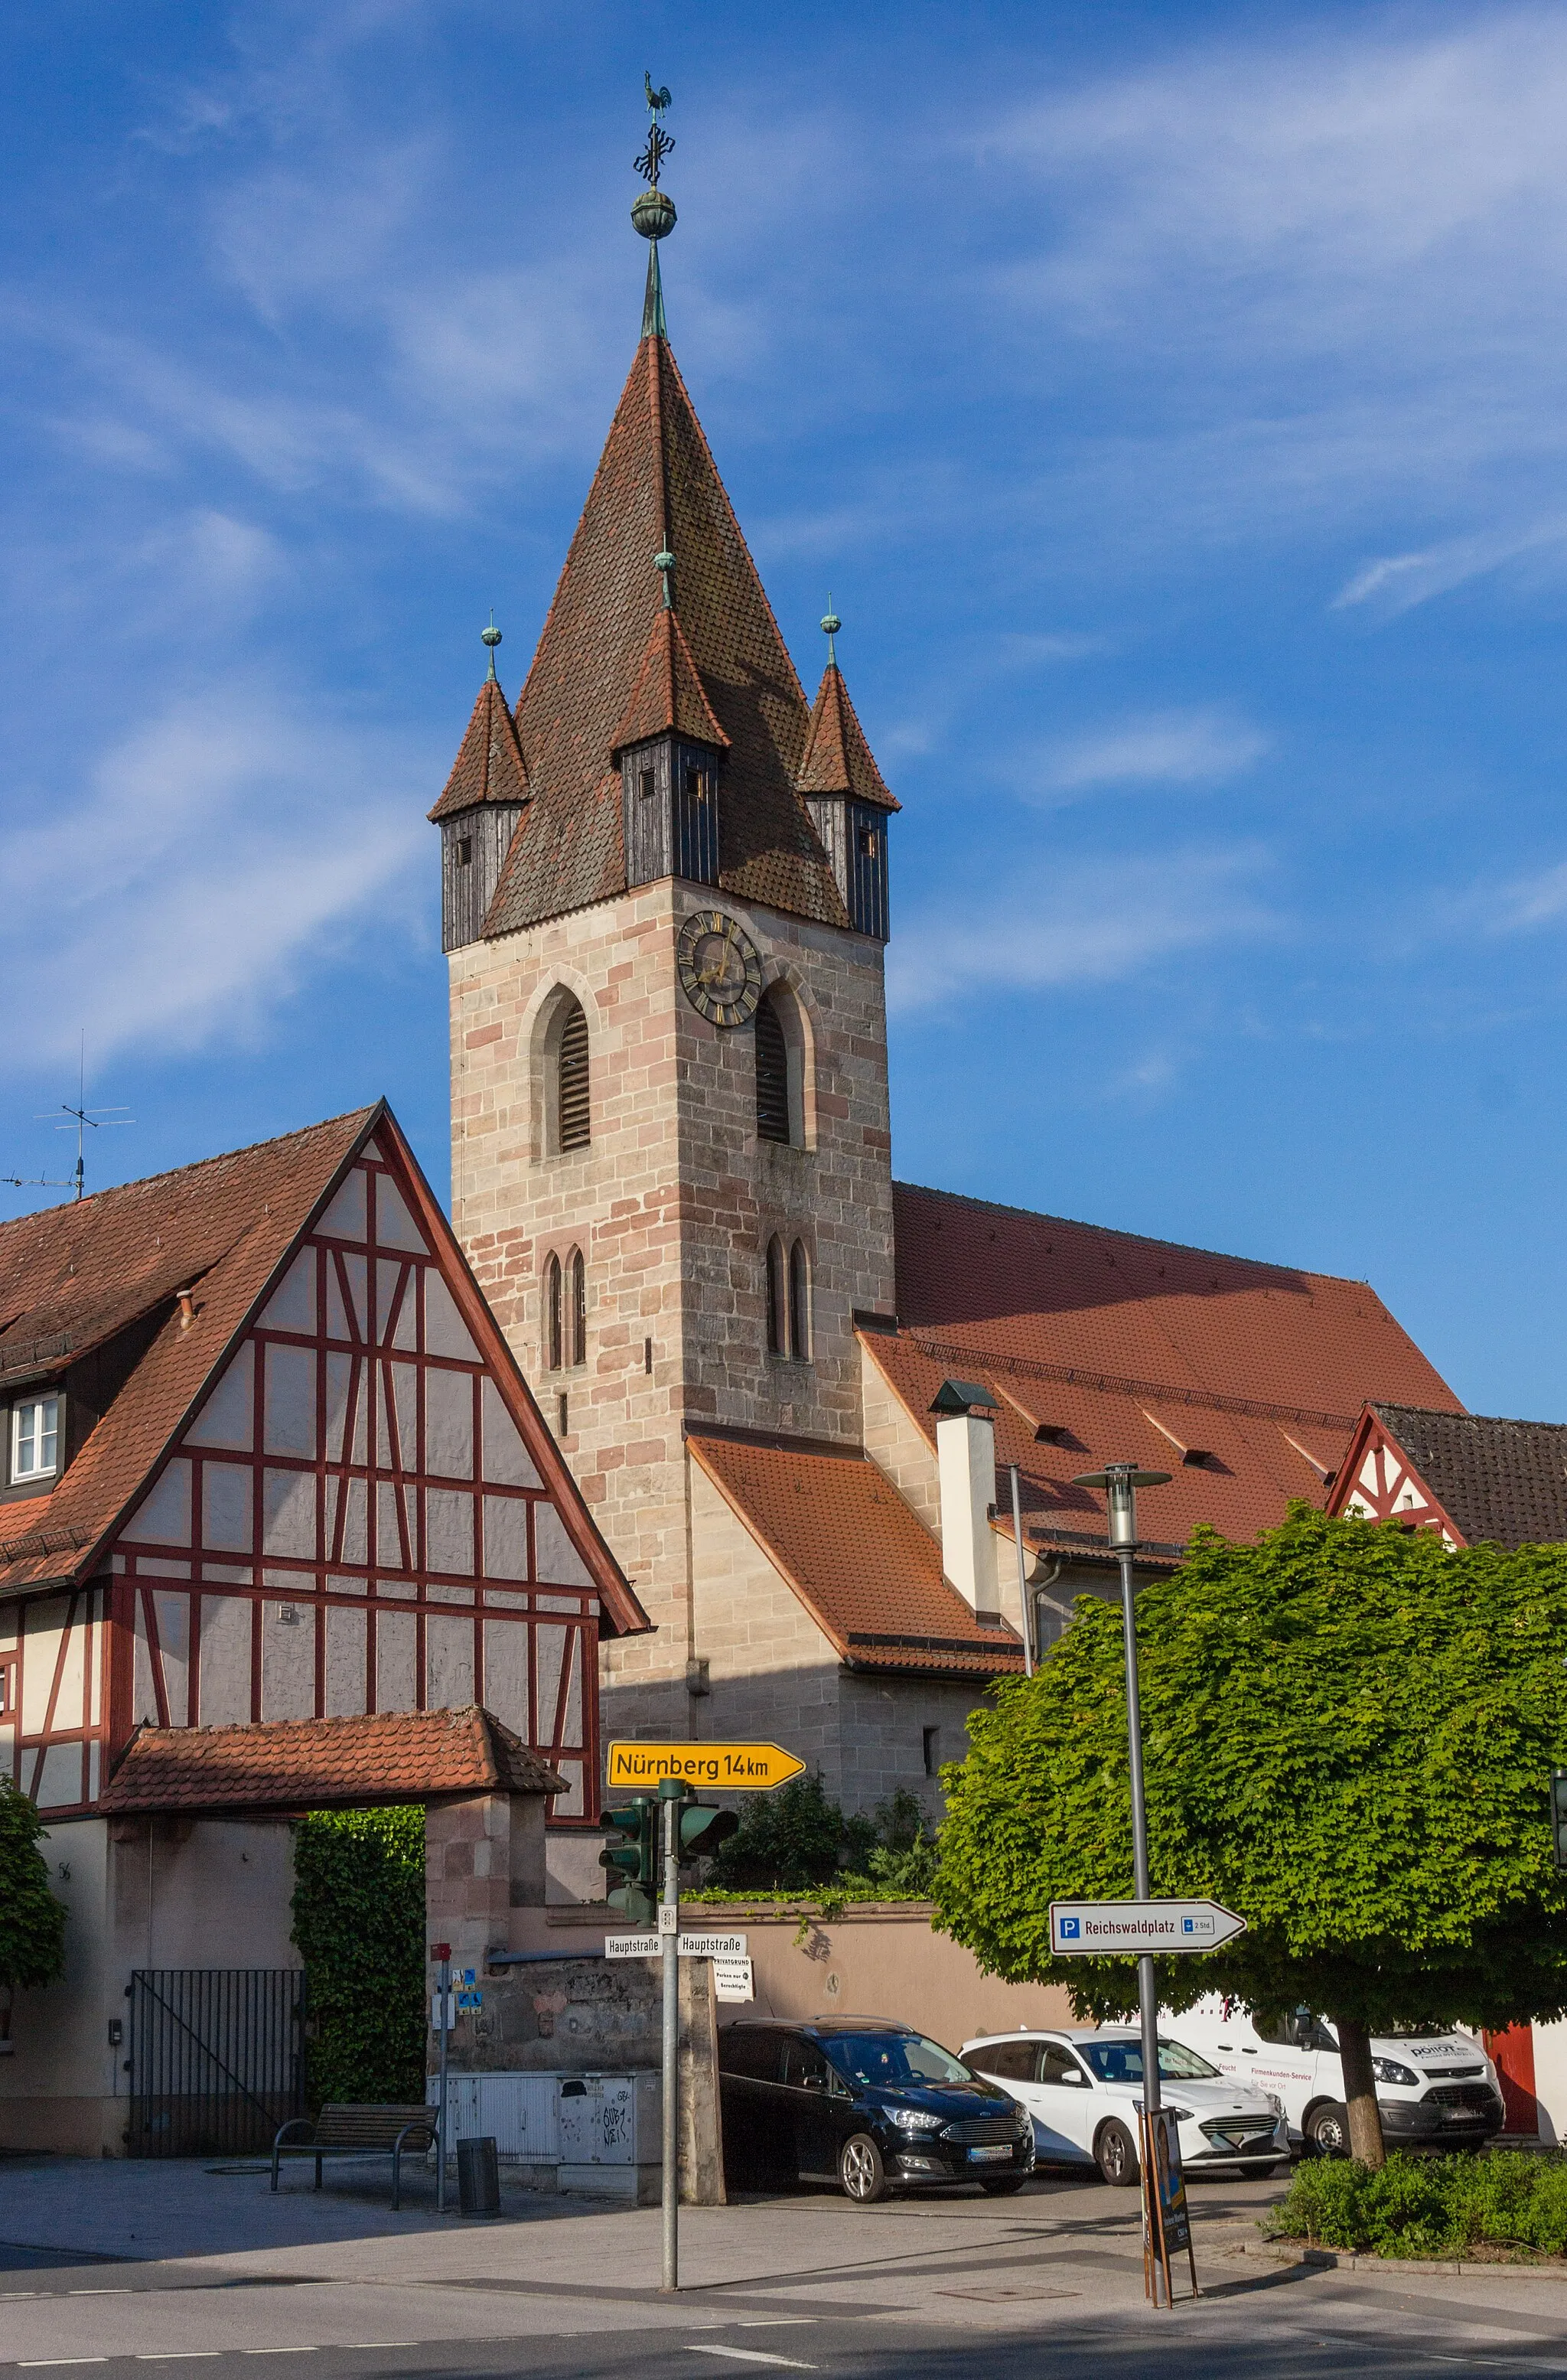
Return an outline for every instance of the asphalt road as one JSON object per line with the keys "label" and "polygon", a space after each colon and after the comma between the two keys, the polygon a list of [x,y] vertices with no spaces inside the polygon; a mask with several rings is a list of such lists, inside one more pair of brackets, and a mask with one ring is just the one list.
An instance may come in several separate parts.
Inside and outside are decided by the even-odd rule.
{"label": "asphalt road", "polygon": [[[658,2210],[584,2212],[541,2200],[492,2225],[416,2218],[391,2234],[374,2185],[351,2179],[323,2199],[261,2202],[255,2179],[166,2168],[164,2240],[223,2219],[221,2252],[93,2259],[81,2242],[115,2204],[115,2174],[85,2165],[72,2174],[58,2160],[49,2181],[53,2243],[0,2248],[0,2380],[19,2370],[102,2380],[154,2380],[149,2366],[216,2362],[218,2380],[254,2380],[262,2356],[314,2380],[401,2380],[403,2375],[539,2375],[541,2380],[802,2371],[842,2375],[1104,2375],[1124,2380],[1346,2374],[1567,2374],[1567,2279],[1512,2274],[1406,2277],[1278,2263],[1258,2250],[1254,2216],[1279,2192],[1256,2184],[1195,2191],[1201,2298],[1164,2312],[1143,2303],[1136,2201],[1132,2194],[1048,2180],[1006,2203],[954,2196],[861,2211],[828,2195],[751,2202],[683,2216],[686,2291],[674,2301],[657,2292]],[[0,2233],[25,2231],[30,2176],[0,2164]],[[247,2216],[268,2225],[264,2246],[237,2247]],[[297,2236],[281,2242],[276,2225],[291,2216]]]}

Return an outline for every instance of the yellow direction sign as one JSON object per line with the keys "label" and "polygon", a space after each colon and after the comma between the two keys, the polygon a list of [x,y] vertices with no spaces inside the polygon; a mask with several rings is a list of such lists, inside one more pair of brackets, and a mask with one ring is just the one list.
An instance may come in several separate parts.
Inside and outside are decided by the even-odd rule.
{"label": "yellow direction sign", "polygon": [[804,1771],[806,1763],[771,1743],[724,1743],[618,1742],[608,1746],[607,1788],[640,1790],[654,1788],[664,1779],[677,1779],[693,1787],[728,1791],[771,1790]]}

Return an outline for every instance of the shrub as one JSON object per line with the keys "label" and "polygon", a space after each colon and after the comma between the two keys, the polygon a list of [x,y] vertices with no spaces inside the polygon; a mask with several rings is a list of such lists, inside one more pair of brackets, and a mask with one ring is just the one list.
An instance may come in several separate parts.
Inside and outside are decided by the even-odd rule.
{"label": "shrub", "polygon": [[1288,2196],[1269,2219],[1269,2229],[1277,2236],[1303,2237],[1318,2245],[1391,2256],[1456,2255],[1478,2245],[1525,2248],[1554,2255],[1567,2254],[1567,2157],[1537,2152],[1510,2150],[1477,2157],[1391,2155],[1383,2168],[1375,2171],[1350,2161],[1313,2160],[1299,2167]]}
{"label": "shrub", "polygon": [[303,1957],[315,2032],[309,2060],[309,2098],[313,2107],[331,2102],[416,2102],[424,2098],[426,1964],[424,1812],[415,1805],[358,1812],[311,1812],[296,1828],[296,1880],[293,1935]]}
{"label": "shrub", "polygon": [[35,1986],[57,1982],[63,1973],[66,1908],[49,1890],[47,1864],[37,1844],[44,1833],[35,1804],[7,1779],[0,1779],[0,1985]]}
{"label": "shrub", "polygon": [[752,1797],[743,1812],[739,1829],[717,1852],[705,1881],[711,1888],[796,1891],[834,1881],[843,1868],[867,1857],[878,1840],[874,1825],[864,1817],[846,1818],[840,1805],[829,1797],[820,1774],[796,1779],[774,1792]]}

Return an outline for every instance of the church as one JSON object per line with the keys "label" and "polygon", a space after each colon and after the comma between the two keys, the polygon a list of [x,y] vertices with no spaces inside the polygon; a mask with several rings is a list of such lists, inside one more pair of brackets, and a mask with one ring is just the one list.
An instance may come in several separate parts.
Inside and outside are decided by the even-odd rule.
{"label": "church", "polygon": [[[453,1227],[598,1525],[652,1626],[601,1641],[602,1734],[611,1737],[776,1740],[808,1761],[847,1809],[869,1809],[904,1787],[938,1813],[940,1765],[964,1754],[966,1718],[997,1678],[1021,1673],[1086,1592],[1114,1592],[1100,1508],[1075,1476],[1124,1457],[1172,1475],[1144,1499],[1146,1571],[1172,1566],[1199,1521],[1242,1536],[1280,1519],[1291,1497],[1325,1501],[1363,1410],[1374,1400],[1461,1414],[1458,1400],[1366,1284],[1180,1247],[893,1181],[883,978],[896,801],[878,768],[836,660],[834,617],[814,702],[801,684],[674,356],[658,254],[675,211],[654,179],[632,217],[650,244],[641,334],[520,696],[509,704],[492,662],[433,819],[441,832],[443,941],[449,957]],[[601,1893],[596,1843],[553,1829],[553,1889],[568,1898]]]}

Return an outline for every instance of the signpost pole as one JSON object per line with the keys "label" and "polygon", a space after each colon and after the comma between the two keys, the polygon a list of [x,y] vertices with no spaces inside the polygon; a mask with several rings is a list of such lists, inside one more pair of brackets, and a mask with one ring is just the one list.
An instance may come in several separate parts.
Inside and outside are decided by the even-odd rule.
{"label": "signpost pole", "polygon": [[437,2199],[437,2213],[444,2213],[447,2149],[448,2044],[451,2006],[450,1945],[436,1945],[438,1957],[439,2051]]}
{"label": "signpost pole", "polygon": [[686,1789],[678,1779],[663,1779],[660,1786],[663,1880],[659,1919],[662,1961],[662,2291],[678,2290],[679,2103],[679,1883],[680,1815]]}

